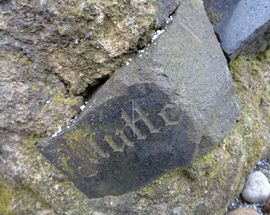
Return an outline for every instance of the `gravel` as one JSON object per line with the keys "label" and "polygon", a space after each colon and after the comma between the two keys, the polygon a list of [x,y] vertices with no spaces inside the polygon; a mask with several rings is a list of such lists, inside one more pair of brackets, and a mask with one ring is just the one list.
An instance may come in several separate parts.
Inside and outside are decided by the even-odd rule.
{"label": "gravel", "polygon": [[[230,212],[237,208],[244,207],[246,207],[254,209],[261,215],[267,215],[267,214],[263,209],[262,204],[255,204],[249,203],[243,200],[243,198],[239,195],[234,201],[228,208],[226,215],[229,215]],[[259,161],[258,163],[254,168],[252,171],[252,172],[257,171],[259,171],[263,173],[268,179],[270,182],[270,158],[269,158]]]}

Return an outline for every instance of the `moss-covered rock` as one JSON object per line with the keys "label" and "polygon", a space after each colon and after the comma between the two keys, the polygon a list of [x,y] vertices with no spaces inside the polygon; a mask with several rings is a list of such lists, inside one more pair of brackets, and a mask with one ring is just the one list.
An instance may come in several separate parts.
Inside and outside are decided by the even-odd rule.
{"label": "moss-covered rock", "polygon": [[[263,152],[266,152],[269,147],[269,104],[269,75],[268,71],[269,67],[269,49],[263,53],[253,58],[248,58],[241,56],[231,63],[231,67],[235,82],[235,87],[243,105],[242,110],[242,116],[235,126],[230,136],[228,137],[214,149],[198,160],[190,167],[186,169],[179,169],[171,172],[161,177],[139,190],[135,192],[116,197],[108,197],[90,200],[85,196],[69,181],[43,158],[31,145],[37,140],[31,136],[32,142],[28,139],[23,146],[18,149],[18,161],[30,163],[22,167],[20,175],[24,175],[23,186],[29,186],[35,193],[39,193],[40,197],[51,207],[60,214],[66,213],[73,214],[93,214],[97,213],[104,214],[171,214],[174,208],[180,208],[186,214],[213,214],[222,215],[226,211],[226,207],[239,193],[242,187],[245,176],[261,157]],[[78,134],[71,138],[85,138],[82,131]],[[10,202],[15,197],[8,197],[6,201]],[[256,64],[256,73],[250,68],[254,68]]]}
{"label": "moss-covered rock", "polygon": [[7,215],[21,215],[40,214],[45,213],[49,215],[54,215],[55,213],[48,206],[43,200],[41,200],[38,193],[35,193],[27,187],[19,183],[15,183],[11,181],[5,180],[0,180],[0,214]]}
{"label": "moss-covered rock", "polygon": [[14,195],[13,191],[4,181],[0,181],[0,210],[0,214],[10,214],[12,210],[12,203],[14,200]]}
{"label": "moss-covered rock", "polygon": [[[270,63],[269,54],[270,49],[253,58],[249,58],[240,56],[232,62],[230,66],[233,74],[238,95],[243,105],[242,116],[235,126],[231,134],[217,147],[198,160],[189,168],[175,171],[160,178],[142,189],[137,193],[139,201],[143,203],[140,207],[148,208],[149,207],[154,210],[156,204],[165,204],[167,208],[165,214],[170,214],[171,209],[177,206],[181,206],[185,214],[224,214],[226,210],[226,206],[238,195],[242,187],[245,176],[258,161],[261,157],[263,153],[269,149],[269,105],[270,105],[269,98],[270,76],[268,71]],[[156,211],[157,215],[164,213]]]}
{"label": "moss-covered rock", "polygon": [[[144,45],[151,34],[155,11],[152,0],[144,4],[145,1],[121,1],[122,8],[116,8],[113,1],[85,1],[85,7],[82,1],[72,1],[67,5],[62,5],[57,0],[50,3],[51,14],[39,14],[37,2],[30,3],[23,0],[13,5],[12,1],[5,1],[5,11],[0,10],[0,39],[5,38],[5,47],[0,49],[1,81],[2,85],[0,98],[1,118],[0,163],[0,214],[36,214],[40,211],[46,211],[50,214],[131,214],[171,214],[174,208],[180,208],[186,214],[224,214],[226,207],[240,191],[245,176],[263,154],[269,156],[270,92],[269,72],[270,62],[270,49],[252,58],[240,56],[230,64],[238,96],[242,102],[242,116],[230,135],[218,146],[188,168],[175,170],[163,176],[137,191],[116,197],[109,196],[104,198],[90,200],[44,158],[36,149],[35,144],[40,137],[51,133],[57,126],[65,123],[67,119],[77,114],[83,99],[75,94],[83,91],[88,84],[92,84],[102,77],[111,73],[123,63],[128,57],[127,45],[131,48],[139,44]],[[110,27],[109,40],[105,33]],[[68,158],[62,158],[62,162],[68,162]],[[117,10],[125,12],[117,15]],[[18,29],[15,23],[20,23]],[[131,28],[126,27],[130,23]]]}
{"label": "moss-covered rock", "polygon": [[72,0],[68,2],[56,1],[49,1],[48,12],[42,12],[38,1],[30,3],[25,0],[17,2],[9,1],[1,2],[0,19],[0,37],[1,47],[0,54],[1,80],[1,114],[1,127],[10,130],[16,130],[26,133],[45,133],[50,134],[57,129],[58,125],[63,125],[67,119],[74,117],[80,110],[79,108],[82,104],[82,95],[102,79],[107,78],[122,65],[140,48],[145,46],[150,40],[155,28],[156,17],[163,12],[159,18],[164,20],[179,4],[179,0],[174,0],[165,11],[159,12],[156,0],[141,1],[117,0],[108,0],[104,1],[96,0]]}

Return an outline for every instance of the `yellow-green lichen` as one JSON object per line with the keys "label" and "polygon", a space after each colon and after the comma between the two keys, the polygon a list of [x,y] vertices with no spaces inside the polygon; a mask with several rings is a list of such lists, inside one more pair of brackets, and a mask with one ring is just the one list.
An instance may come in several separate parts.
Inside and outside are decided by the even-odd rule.
{"label": "yellow-green lichen", "polygon": [[108,143],[113,143],[114,141],[112,136],[107,134],[105,134],[103,140],[104,138],[104,142],[105,141]]}
{"label": "yellow-green lichen", "polygon": [[[90,1],[84,2],[86,1],[78,0],[80,1],[76,1],[76,3],[72,5],[69,6],[68,10],[66,10],[64,16],[67,17],[71,18],[78,17],[89,19],[93,19],[95,12],[91,7],[91,3]],[[93,1],[92,4],[94,3]]]}
{"label": "yellow-green lichen", "polygon": [[66,155],[63,154],[59,156],[59,160],[61,167],[63,170],[63,171],[71,173],[69,172],[71,171],[69,167],[69,163],[68,163],[70,158]]}
{"label": "yellow-green lichen", "polygon": [[54,97],[52,99],[52,104],[57,107],[64,105],[73,106],[79,106],[81,102],[79,99],[75,98],[66,97],[62,92],[58,91],[59,92],[55,93]]}
{"label": "yellow-green lichen", "polygon": [[86,137],[87,137],[91,136],[91,132],[89,130],[79,129],[75,129],[71,131],[66,134],[65,133],[65,138],[68,142],[75,143],[80,141]]}
{"label": "yellow-green lichen", "polygon": [[93,132],[89,129],[77,128],[78,129],[74,129],[64,135],[65,140],[66,138],[67,143],[70,147],[75,149],[79,145],[80,145],[84,148],[86,148],[82,146],[90,146],[94,144],[95,143],[94,136]]}
{"label": "yellow-green lichen", "polygon": [[36,208],[37,202],[40,206],[40,208],[47,209],[48,205],[42,200],[40,198],[39,194],[34,192],[28,187],[27,186],[20,183],[15,183],[14,181],[0,180],[0,214],[2,215],[6,215],[21,214],[23,210],[24,214],[35,214],[38,212],[38,208]]}
{"label": "yellow-green lichen", "polygon": [[[111,74],[127,61],[125,60],[130,57],[131,50],[136,50],[138,45],[142,48],[147,45],[151,38],[151,34],[154,29],[155,20],[157,12],[156,4],[156,0],[144,1],[137,1],[131,4],[130,1],[113,1],[109,0],[103,1],[88,1],[79,0],[71,2],[64,8],[63,13],[64,18],[70,21],[64,24],[60,22],[57,27],[59,36],[61,40],[65,39],[67,48],[58,50],[54,50],[55,56],[51,58],[55,65],[60,65],[60,74],[69,85],[69,91],[73,94],[81,94],[89,84],[94,85],[101,78]],[[74,44],[74,38],[78,39],[79,43]]]}
{"label": "yellow-green lichen", "polygon": [[[73,154],[73,156],[80,160],[81,162],[86,163],[89,161],[94,161],[95,163],[97,159],[101,156],[105,157],[109,155],[104,151],[100,150],[94,139],[94,135],[92,131],[89,129],[84,129],[80,128],[80,129],[77,128],[65,134],[65,136],[67,147],[69,147]],[[86,155],[87,153],[87,156],[83,156],[81,155]]]}
{"label": "yellow-green lichen", "polygon": [[18,63],[24,65],[31,65],[34,63],[24,55],[23,55],[21,56],[17,59],[17,61]]}
{"label": "yellow-green lichen", "polygon": [[209,10],[207,14],[212,24],[216,26],[219,25],[219,24],[221,20],[219,13],[220,12],[218,12],[213,9]]}
{"label": "yellow-green lichen", "polygon": [[[256,56],[251,58],[243,56],[238,56],[235,60],[231,62],[230,66],[235,82],[235,86],[237,90],[239,96],[243,104],[242,119],[240,123],[238,123],[235,129],[240,133],[243,139],[243,144],[245,151],[248,155],[248,163],[250,166],[255,164],[260,157],[264,148],[266,138],[264,136],[270,133],[266,130],[269,125],[268,117],[269,111],[264,111],[264,107],[269,109],[270,101],[269,95],[270,91],[270,77],[266,75],[265,71],[267,71],[269,67],[270,61],[270,46],[268,49]],[[262,100],[265,103],[262,106]]]}
{"label": "yellow-green lichen", "polygon": [[[251,170],[261,157],[264,150],[269,147],[269,120],[268,122],[270,101],[269,94],[270,85],[269,78],[266,74],[269,68],[270,62],[270,48],[264,52],[252,58],[241,56],[232,61],[230,65],[234,79],[234,83],[237,91],[237,94],[242,103],[242,113],[241,120],[237,122],[230,135],[224,139],[222,143],[202,157],[198,159],[188,168],[179,169],[171,172],[155,180],[140,190],[138,194],[138,199],[148,202],[154,201],[156,196],[162,195],[165,199],[167,195],[172,201],[181,202],[183,211],[187,214],[194,214],[200,204],[207,199],[207,213],[223,215],[227,206],[239,193],[242,187],[245,176]],[[174,187],[171,191],[171,187]]]}
{"label": "yellow-green lichen", "polygon": [[37,150],[36,145],[38,141],[41,137],[37,135],[31,135],[29,136],[25,138],[24,138],[23,142],[23,146],[26,151],[27,151],[28,155],[30,155],[32,158],[36,156]]}
{"label": "yellow-green lichen", "polygon": [[12,206],[14,199],[14,192],[12,188],[10,187],[9,183],[8,183],[4,181],[0,181],[0,214],[8,215],[11,214]]}

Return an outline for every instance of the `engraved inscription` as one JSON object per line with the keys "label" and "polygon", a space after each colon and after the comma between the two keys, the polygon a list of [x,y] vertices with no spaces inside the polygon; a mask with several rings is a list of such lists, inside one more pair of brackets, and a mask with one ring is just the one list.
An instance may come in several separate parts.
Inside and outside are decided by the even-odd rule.
{"label": "engraved inscription", "polygon": [[[164,92],[161,88],[153,83],[144,83],[128,86],[122,91],[123,95],[112,97],[94,105],[86,109],[73,125],[66,129],[55,138],[52,138],[49,145],[46,141],[40,148],[43,154],[51,160],[56,167],[63,171],[78,188],[92,198],[101,196],[122,194],[127,191],[131,190],[157,176],[162,172],[177,166],[186,166],[192,157],[193,150],[195,150],[196,142],[191,139],[189,130],[193,131],[192,122],[186,112],[182,109],[181,104],[175,104],[171,102],[169,93]],[[127,182],[132,182],[130,183],[127,187]]]}
{"label": "engraved inscription", "polygon": [[98,144],[92,144],[92,147],[93,149],[99,157],[104,158],[109,158],[110,157],[109,153],[105,152]]}
{"label": "engraved inscription", "polygon": [[152,133],[159,133],[160,131],[160,130],[155,128],[155,127],[152,123],[148,118],[148,114],[144,112],[140,106],[135,102],[135,109],[137,113],[138,113],[140,117],[139,119],[143,120],[143,121],[146,125],[148,128],[151,134]]}
{"label": "engraved inscription", "polygon": [[90,178],[96,176],[98,172],[95,168],[95,167],[93,164],[91,167],[88,165],[82,165],[84,166],[79,166],[78,168],[78,172],[81,176]]}
{"label": "engraved inscription", "polygon": [[170,108],[174,108],[176,107],[172,104],[166,104],[162,111],[159,113],[157,114],[160,116],[161,116],[165,123],[165,126],[176,125],[177,125],[177,119],[171,119],[167,117],[168,112],[167,114],[166,110]]}
{"label": "engraved inscription", "polygon": [[123,143],[131,147],[135,146],[134,145],[134,143],[130,140],[129,139],[126,135],[125,135],[123,130],[117,129],[116,131],[116,135],[120,135],[118,136],[122,139]]}
{"label": "engraved inscription", "polygon": [[[129,146],[130,147],[134,147],[133,139],[134,140],[135,139],[139,140],[143,140],[147,139],[147,135],[143,134],[144,133],[140,130],[142,129],[136,125],[136,122],[141,121],[143,121],[145,125],[148,129],[150,134],[156,134],[161,132],[162,127],[156,128],[155,126],[149,118],[149,113],[146,113],[138,103],[134,100],[132,100],[131,104],[131,118],[128,114],[124,109],[121,109],[121,118],[124,122],[124,126],[129,128],[131,129],[133,134],[132,138],[127,136],[124,131],[124,128],[120,129],[116,129],[115,136],[117,136],[122,140],[121,144],[115,141],[112,136],[108,135],[105,135],[104,140],[112,149],[113,152],[123,152],[124,150],[125,145]],[[177,123],[177,118],[173,118],[173,119],[169,117],[168,116],[167,110],[175,108],[174,104],[169,103],[171,104],[166,104],[158,114],[163,120],[166,126],[176,125]],[[135,112],[137,115],[137,117],[135,117]]]}
{"label": "engraved inscription", "polygon": [[[125,126],[129,127],[133,132],[133,136],[137,135],[137,139],[141,140],[146,139],[146,136],[142,134],[142,133],[137,127],[136,129],[135,123],[143,117],[140,114],[139,117],[135,120],[136,119],[131,119],[126,112],[122,109],[122,112],[121,117],[125,122]],[[134,109],[133,110],[134,112]]]}
{"label": "engraved inscription", "polygon": [[114,141],[112,136],[108,135],[105,135],[104,140],[105,141],[110,145],[114,152],[122,152],[124,151],[124,147],[123,143],[122,145],[120,145]]}

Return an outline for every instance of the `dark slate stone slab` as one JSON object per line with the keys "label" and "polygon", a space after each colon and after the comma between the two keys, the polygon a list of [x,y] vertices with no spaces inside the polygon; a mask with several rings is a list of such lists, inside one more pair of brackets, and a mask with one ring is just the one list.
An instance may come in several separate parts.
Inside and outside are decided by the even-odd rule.
{"label": "dark slate stone slab", "polygon": [[87,110],[87,114],[80,118],[74,126],[57,137],[49,141],[50,143],[43,149],[47,157],[76,183],[79,188],[91,197],[97,197],[105,195],[116,195],[132,189],[151,180],[156,176],[161,174],[167,169],[171,169],[180,166],[186,166],[190,161],[196,148],[196,141],[199,141],[199,137],[189,136],[194,130],[194,125],[188,115],[177,105],[171,102],[169,96],[163,92],[153,83],[151,84],[136,84],[128,87],[126,95],[116,97],[107,101],[106,103]]}
{"label": "dark slate stone slab", "polygon": [[204,0],[206,9],[209,17],[215,27],[215,31],[219,36],[223,50],[225,51],[230,58],[236,57],[239,53],[243,52],[245,54],[251,55],[256,53],[266,48],[267,45],[269,45],[270,37],[270,1],[268,0]]}
{"label": "dark slate stone slab", "polygon": [[152,46],[139,55],[127,66],[116,72],[90,100],[86,108],[70,128],[66,128],[56,137],[41,141],[38,146],[42,153],[58,168],[70,178],[78,188],[90,198],[94,198],[109,195],[119,195],[136,189],[140,187],[169,170],[190,165],[194,158],[203,154],[213,147],[229,133],[239,113],[239,106],[234,91],[230,74],[223,54],[217,41],[211,25],[200,1],[194,0],[184,0],[177,11],[173,22],[168,28],[167,32],[161,35]]}

